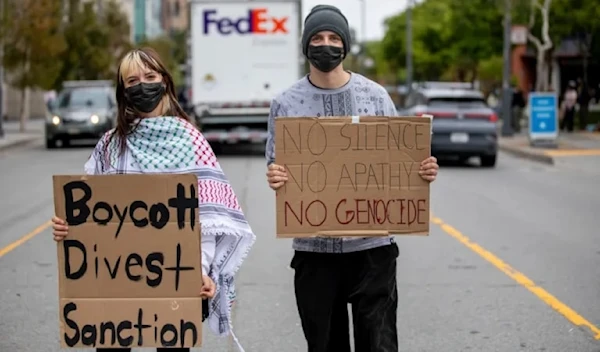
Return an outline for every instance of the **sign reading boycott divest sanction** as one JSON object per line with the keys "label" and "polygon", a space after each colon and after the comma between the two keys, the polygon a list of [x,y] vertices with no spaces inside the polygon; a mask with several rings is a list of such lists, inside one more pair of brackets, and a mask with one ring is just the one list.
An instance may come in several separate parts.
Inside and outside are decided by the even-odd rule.
{"label": "sign reading boycott divest sanction", "polygon": [[202,284],[201,268],[200,229],[198,206],[197,176],[191,175],[141,175],[53,176],[55,215],[67,221],[69,228],[68,236],[58,244],[60,338],[62,347],[165,347],[169,346],[188,347],[200,346],[202,333],[202,301],[199,296]]}
{"label": "sign reading boycott divest sanction", "polygon": [[288,173],[288,181],[277,193],[277,238],[324,236],[373,236],[411,234],[425,235],[429,234],[429,183],[421,178],[419,171],[421,162],[431,155],[431,119],[424,117],[371,117],[291,118],[276,118],[276,164],[283,166]]}

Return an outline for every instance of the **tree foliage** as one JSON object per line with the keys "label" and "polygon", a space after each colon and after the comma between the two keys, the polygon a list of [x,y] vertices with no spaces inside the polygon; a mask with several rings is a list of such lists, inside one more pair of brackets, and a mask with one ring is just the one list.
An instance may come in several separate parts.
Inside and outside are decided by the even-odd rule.
{"label": "tree foliage", "polygon": [[[448,59],[448,53],[447,45],[450,33],[445,29],[450,23],[451,16],[449,0],[441,0],[437,1],[424,1],[418,4],[412,9],[413,57],[415,79],[432,79],[441,75],[445,69],[445,63]],[[390,64],[393,71],[406,66],[406,15],[404,12],[390,18],[386,22],[387,30],[382,43],[382,54]]]}
{"label": "tree foliage", "polygon": [[6,16],[2,36],[4,53],[3,60],[4,67],[10,74],[12,85],[20,89],[31,88],[40,88],[47,89],[51,87],[56,79],[59,71],[63,66],[63,62],[59,59],[60,55],[66,51],[67,46],[60,31],[61,13],[61,2],[57,0],[20,0],[16,1],[4,1],[3,6],[3,15]]}
{"label": "tree foliage", "polygon": [[173,42],[173,58],[177,64],[185,64],[188,58],[187,31],[183,30],[177,30],[172,33],[171,38]]}
{"label": "tree foliage", "polygon": [[[502,75],[503,15],[506,0],[422,0],[412,10],[413,56],[414,80],[428,80],[444,78],[467,81],[476,79],[497,80]],[[550,10],[550,35],[555,45],[567,36],[579,36],[588,40],[589,52],[600,51],[600,7],[594,1],[584,0],[553,0]],[[400,80],[406,64],[406,13],[402,12],[386,19],[386,32],[381,42],[381,53],[383,59],[393,72],[398,72]],[[513,24],[529,24],[532,0],[510,0]],[[538,19],[531,31],[541,33],[543,23]]]}
{"label": "tree foliage", "polygon": [[55,83],[57,89],[64,80],[75,80],[114,79],[116,72],[116,66],[121,56],[131,47],[129,41],[129,24],[126,15],[122,13],[117,3],[113,0],[106,1],[103,13],[99,14],[95,11],[93,2],[82,3],[81,0],[69,0],[69,6],[68,21],[63,30],[64,37],[67,43],[69,50],[63,53],[61,59],[64,64],[59,76]]}
{"label": "tree foliage", "polygon": [[126,14],[122,11],[120,5],[114,0],[106,1],[105,10],[102,19],[103,25],[109,29],[108,34],[108,50],[112,55],[112,61],[113,63],[107,75],[111,78],[116,77],[117,66],[122,58],[132,47],[130,33],[130,31],[132,24],[130,24]]}

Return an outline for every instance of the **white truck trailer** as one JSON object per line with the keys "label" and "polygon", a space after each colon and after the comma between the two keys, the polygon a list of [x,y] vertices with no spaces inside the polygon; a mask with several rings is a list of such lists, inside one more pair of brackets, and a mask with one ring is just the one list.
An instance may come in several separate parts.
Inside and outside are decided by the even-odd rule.
{"label": "white truck trailer", "polygon": [[267,139],[267,126],[270,102],[275,96],[298,80],[304,73],[301,46],[301,35],[302,21],[301,0],[265,0],[259,1],[237,0],[191,0],[191,28],[190,37],[191,101],[196,122],[201,128],[205,137],[214,148],[222,144],[261,143]]}

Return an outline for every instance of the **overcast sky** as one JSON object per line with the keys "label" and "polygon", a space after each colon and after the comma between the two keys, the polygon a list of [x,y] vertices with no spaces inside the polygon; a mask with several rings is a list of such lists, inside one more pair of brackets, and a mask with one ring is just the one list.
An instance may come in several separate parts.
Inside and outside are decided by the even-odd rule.
{"label": "overcast sky", "polygon": [[[374,40],[381,39],[384,34],[383,22],[385,18],[396,14],[402,11],[406,8],[406,0],[364,0],[366,3],[366,35],[368,40]],[[303,18],[309,13],[311,8],[319,4],[328,4],[338,7],[342,11],[349,21],[351,28],[355,29],[357,33],[357,37],[360,38],[361,32],[361,16],[361,4],[360,0],[303,0]]]}

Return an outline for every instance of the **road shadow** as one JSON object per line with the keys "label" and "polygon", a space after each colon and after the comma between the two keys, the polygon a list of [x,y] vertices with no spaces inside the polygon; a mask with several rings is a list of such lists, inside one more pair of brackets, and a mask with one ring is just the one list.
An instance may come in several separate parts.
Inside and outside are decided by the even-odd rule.
{"label": "road shadow", "polygon": [[242,156],[261,157],[265,157],[265,144],[210,144],[215,154],[218,158],[237,157]]}
{"label": "road shadow", "polygon": [[[230,144],[219,145],[211,145],[217,157],[237,157],[241,156],[262,157],[264,158],[265,154],[265,148],[264,144]],[[43,150],[47,150],[52,152],[86,150],[90,150],[94,148],[97,142],[94,140],[76,140],[69,142],[69,145],[56,147],[52,149],[48,149],[43,145],[37,145],[36,147]]]}
{"label": "road shadow", "polygon": [[475,169],[480,167],[480,161],[476,158],[471,158],[465,161],[461,160],[457,158],[446,158],[438,157],[438,165],[442,168],[470,169]]}

